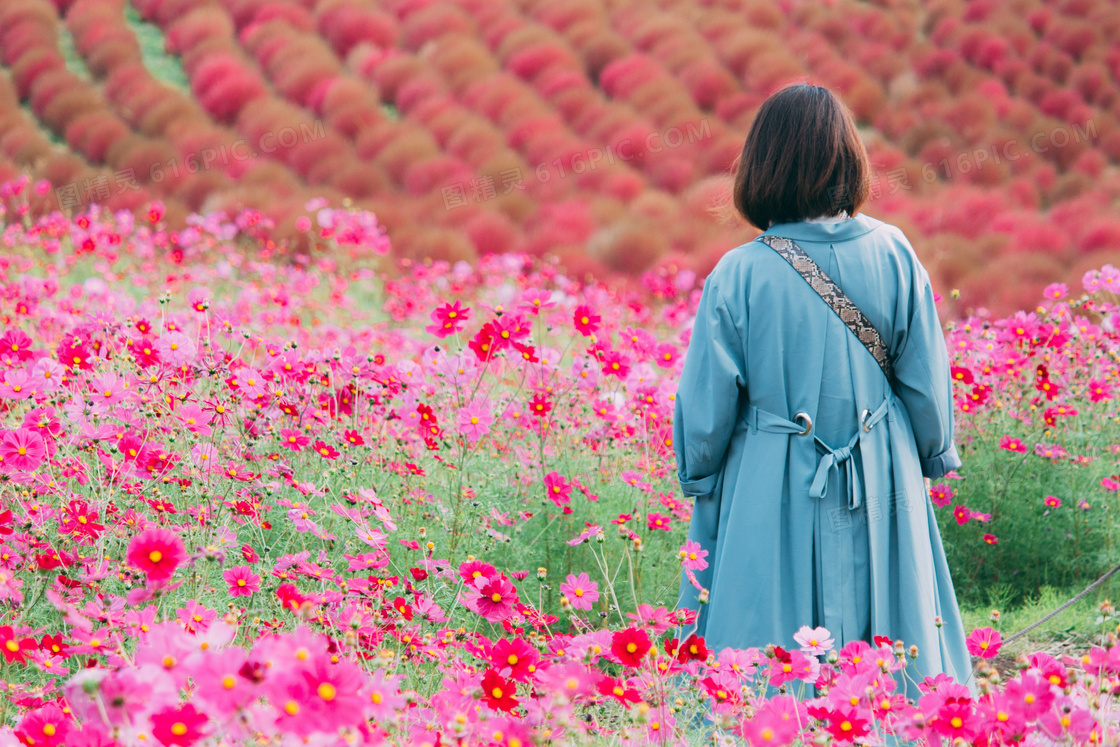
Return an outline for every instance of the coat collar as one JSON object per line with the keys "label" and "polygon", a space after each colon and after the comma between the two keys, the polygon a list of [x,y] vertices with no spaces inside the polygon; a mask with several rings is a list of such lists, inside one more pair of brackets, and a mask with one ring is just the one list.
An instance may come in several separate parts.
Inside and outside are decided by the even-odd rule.
{"label": "coat collar", "polygon": [[883,225],[882,221],[858,212],[854,217],[844,221],[824,223],[804,222],[790,222],[773,225],[761,235],[775,235],[799,241],[831,243],[853,239],[866,234]]}

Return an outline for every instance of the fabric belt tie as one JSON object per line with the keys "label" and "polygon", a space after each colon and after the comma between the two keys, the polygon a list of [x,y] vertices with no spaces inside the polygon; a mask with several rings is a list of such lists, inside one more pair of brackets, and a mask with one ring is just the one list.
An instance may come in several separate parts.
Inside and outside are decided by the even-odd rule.
{"label": "fabric belt tie", "polygon": [[[860,428],[847,444],[841,447],[833,448],[814,435],[815,442],[821,446],[825,452],[820,459],[809,490],[810,497],[817,499],[823,498],[833,471],[843,467],[846,472],[849,491],[848,502],[849,509],[854,510],[862,506],[862,491],[857,472],[851,458],[852,449],[857,445],[862,431],[868,431],[885,417],[889,411],[891,397],[887,396],[875,411],[865,415],[862,419]],[[800,435],[805,431],[805,424],[796,423],[773,413],[762,410],[752,404],[746,408],[746,420],[750,426],[762,431]]]}

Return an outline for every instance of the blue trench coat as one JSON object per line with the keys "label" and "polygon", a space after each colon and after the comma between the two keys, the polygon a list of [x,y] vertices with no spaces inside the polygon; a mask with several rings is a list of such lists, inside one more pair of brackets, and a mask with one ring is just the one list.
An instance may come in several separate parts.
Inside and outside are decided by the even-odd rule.
{"label": "blue trench coat", "polygon": [[920,648],[915,670],[922,675],[945,673],[964,683],[972,672],[964,631],[933,510],[922,477],[936,478],[961,465],[953,440],[953,406],[947,349],[928,275],[901,230],[873,218],[861,215],[835,223],[800,222],[774,225],[765,233],[792,238],[814,259],[862,311],[887,342],[896,375],[893,387],[860,341],[786,260],[762,242],[751,242],[727,252],[705,281],[675,402],[674,443],[682,492],[696,499],[688,536],[708,551],[708,568],[695,574],[711,601],[700,606],[696,588],[682,578],[681,605],[700,610],[697,632],[711,649],[796,645],[791,636],[803,625],[828,627],[839,646],[881,634]]}

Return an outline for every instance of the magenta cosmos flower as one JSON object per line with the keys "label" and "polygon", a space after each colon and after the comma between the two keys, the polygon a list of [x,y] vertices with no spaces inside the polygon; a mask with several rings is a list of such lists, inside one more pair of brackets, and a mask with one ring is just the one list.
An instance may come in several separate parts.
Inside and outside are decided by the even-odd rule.
{"label": "magenta cosmos flower", "polygon": [[46,447],[42,437],[39,433],[31,429],[22,427],[5,433],[0,443],[0,464],[7,471],[31,472],[38,468],[46,456]]}
{"label": "magenta cosmos flower", "polygon": [[236,597],[242,596],[249,597],[261,589],[261,577],[244,564],[224,571],[223,576],[228,585],[229,595]]}
{"label": "magenta cosmos flower", "polygon": [[990,627],[973,630],[966,642],[967,647],[970,654],[984,658],[993,658],[998,654],[1002,641],[1000,634]]}

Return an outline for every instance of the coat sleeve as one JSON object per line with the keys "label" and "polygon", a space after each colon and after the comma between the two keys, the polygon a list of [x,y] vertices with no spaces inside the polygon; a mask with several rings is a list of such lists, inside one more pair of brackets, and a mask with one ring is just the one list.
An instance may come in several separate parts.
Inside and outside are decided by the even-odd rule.
{"label": "coat sleeve", "polygon": [[962,465],[953,440],[954,408],[948,351],[928,273],[914,256],[915,266],[910,287],[907,328],[901,347],[894,357],[895,391],[906,407],[913,429],[923,477],[937,478]]}
{"label": "coat sleeve", "polygon": [[746,380],[743,347],[744,330],[735,322],[710,275],[704,286],[686,355],[676,397],[673,430],[673,441],[678,467],[678,475],[684,494],[692,496],[702,496],[714,490],[739,412],[740,398],[744,393]]}

